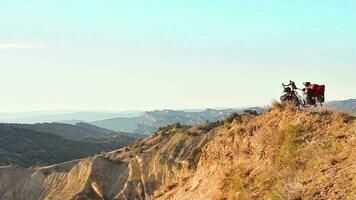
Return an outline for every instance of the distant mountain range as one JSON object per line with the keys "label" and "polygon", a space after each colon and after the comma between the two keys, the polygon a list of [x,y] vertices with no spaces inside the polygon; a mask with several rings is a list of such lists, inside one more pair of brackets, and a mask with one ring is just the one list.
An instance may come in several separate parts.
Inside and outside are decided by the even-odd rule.
{"label": "distant mountain range", "polygon": [[[246,109],[208,109],[204,110],[200,109],[181,110],[177,111],[173,110],[160,110],[144,112],[140,111],[112,112],[73,112],[65,111],[43,112],[8,113],[0,113],[0,122],[7,123],[15,123],[19,124],[23,127],[37,131],[41,131],[48,132],[62,136],[68,139],[77,139],[77,133],[72,132],[75,130],[86,134],[86,137],[95,137],[96,131],[92,132],[88,130],[83,130],[85,125],[88,129],[89,124],[116,132],[121,132],[145,134],[150,134],[156,131],[159,127],[178,122],[184,125],[194,125],[206,121],[215,121],[222,120],[234,112],[241,112]],[[254,107],[254,109],[260,112],[264,110],[263,108]],[[50,126],[49,131],[48,126]]]}
{"label": "distant mountain range", "polygon": [[[203,122],[208,121],[212,122],[226,119],[230,115],[235,112],[240,113],[247,109],[229,109],[221,110],[209,109],[205,109],[207,110],[190,112],[185,111],[163,110],[158,110],[154,111],[146,112],[139,116],[130,118],[116,118],[97,121],[90,123],[94,125],[115,131],[120,131],[125,132],[146,134],[150,134],[158,130],[159,127],[165,126],[174,123],[180,123],[183,125],[194,125]],[[263,108],[253,107],[255,108],[249,108],[261,112],[264,110]]]}
{"label": "distant mountain range", "polygon": [[143,136],[130,134],[118,133],[97,127],[89,124],[81,123],[75,125],[55,123],[45,123],[41,124],[0,124],[0,165],[16,164],[21,166],[42,165],[46,165],[81,158],[104,151],[108,151],[127,146]]}
{"label": "distant mountain range", "polygon": [[[139,129],[136,124],[142,124],[142,117],[145,115],[149,115],[161,112],[166,116],[171,118],[173,114],[180,118],[185,115],[199,115],[200,112],[203,116],[200,116],[205,119],[204,113],[209,113],[211,111],[230,112],[231,110],[235,110],[239,112],[249,108],[236,108],[232,109],[220,108],[216,108],[212,109],[193,109],[177,110],[145,111],[134,110],[117,112],[113,112],[101,111],[97,112],[87,111],[69,111],[71,110],[56,111],[23,112],[15,113],[0,113],[0,123],[24,123],[28,124],[43,123],[51,123],[53,122],[70,124],[74,125],[82,122],[96,124],[105,128],[116,126],[111,124],[111,122],[117,121],[122,124],[127,124],[128,127],[120,128],[122,125],[118,124],[114,130],[127,131],[131,132],[134,129]],[[350,112],[356,112],[356,98],[351,99],[332,101],[324,103],[328,107],[335,108]],[[255,107],[251,108],[259,111],[263,111],[264,109],[260,107]],[[218,118],[213,117],[212,122]],[[167,114],[168,111],[172,111],[171,112]]]}
{"label": "distant mountain range", "polygon": [[[234,112],[240,112],[250,108],[239,108],[235,109],[210,109],[202,110],[198,109],[184,110],[163,110],[149,111],[145,112],[141,111],[109,112],[74,112],[66,111],[44,112],[9,113],[0,113],[0,122],[10,123],[25,123],[28,125],[20,125],[33,130],[49,132],[50,131],[46,128],[51,125],[50,132],[59,135],[68,139],[77,139],[77,133],[73,133],[73,130],[86,133],[86,137],[93,137],[95,138],[98,130],[92,131],[88,130],[90,124],[107,130],[103,131],[107,133],[111,131],[120,132],[146,134],[150,134],[158,130],[159,127],[178,122],[184,125],[194,125],[206,121],[215,121],[222,120]],[[348,112],[356,112],[356,99],[348,99],[350,100],[332,101],[325,103],[326,107],[332,108]],[[257,107],[252,107],[259,112],[263,112],[265,108]],[[30,124],[36,124],[36,126],[30,126]],[[56,132],[56,126],[60,126]],[[69,124],[66,126],[62,124]]]}
{"label": "distant mountain range", "polygon": [[67,123],[74,124],[79,122],[92,121],[96,121],[101,120],[118,117],[134,117],[138,116],[144,112],[142,111],[135,111],[113,112],[82,112],[60,111],[44,111],[42,112],[33,112],[11,113],[0,113],[0,122],[5,123],[30,123],[57,122],[61,122],[63,121]]}
{"label": "distant mountain range", "polygon": [[326,103],[326,106],[332,108],[347,112],[351,112],[356,113],[356,98],[352,99],[336,101],[331,101]]}

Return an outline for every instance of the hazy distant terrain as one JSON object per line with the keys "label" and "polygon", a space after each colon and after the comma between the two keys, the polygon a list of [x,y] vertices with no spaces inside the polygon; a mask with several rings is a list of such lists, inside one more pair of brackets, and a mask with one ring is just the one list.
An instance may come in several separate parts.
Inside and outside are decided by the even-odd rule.
{"label": "hazy distant terrain", "polygon": [[139,115],[143,113],[142,111],[136,111],[114,112],[84,112],[62,111],[44,111],[42,112],[34,112],[12,113],[0,113],[0,122],[7,123],[32,123],[55,122],[60,122],[64,121],[64,122],[72,124],[80,122],[89,121],[94,121],[112,118],[119,117],[134,117]]}
{"label": "hazy distant terrain", "polygon": [[351,112],[355,113],[356,111],[356,100],[355,98],[353,99],[343,100],[335,101],[331,101],[326,103],[326,106],[332,108],[337,109],[342,111]]}
{"label": "hazy distant terrain", "polygon": [[[221,110],[209,109],[205,109],[207,110],[189,112],[185,111],[165,110],[158,110],[154,111],[146,112],[139,116],[131,118],[116,118],[103,120],[99,121],[91,122],[93,125],[112,130],[117,131],[146,134],[150,134],[158,130],[159,127],[165,126],[174,123],[180,123],[184,125],[194,125],[203,122],[208,121],[212,122],[216,121],[223,120],[230,115],[235,112],[241,113],[244,109],[229,109]],[[250,108],[256,110],[260,112],[264,110],[263,108],[259,108]]]}
{"label": "hazy distant terrain", "polygon": [[53,134],[72,140],[79,140],[87,138],[101,138],[109,136],[109,135],[114,133],[113,131],[97,127],[90,124],[84,123],[78,123],[74,125],[70,124],[58,123],[39,123],[35,124],[9,124],[13,127],[28,129],[39,132],[44,132]]}

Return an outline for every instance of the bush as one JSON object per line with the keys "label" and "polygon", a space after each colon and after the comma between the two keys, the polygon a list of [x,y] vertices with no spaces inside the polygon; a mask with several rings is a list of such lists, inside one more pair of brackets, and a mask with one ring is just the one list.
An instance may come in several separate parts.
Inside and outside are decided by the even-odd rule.
{"label": "bush", "polygon": [[226,118],[225,122],[230,123],[232,123],[234,119],[239,117],[239,114],[238,113],[234,113],[232,114],[227,118]]}

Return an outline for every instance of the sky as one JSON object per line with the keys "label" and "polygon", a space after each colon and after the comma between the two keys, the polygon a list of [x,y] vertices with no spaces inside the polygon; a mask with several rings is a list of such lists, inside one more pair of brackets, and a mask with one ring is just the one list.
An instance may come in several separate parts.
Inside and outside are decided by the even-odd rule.
{"label": "sky", "polygon": [[281,83],[295,80],[300,88],[303,81],[310,81],[326,85],[326,98],[330,100],[356,98],[356,1],[348,0],[251,0],[247,1],[233,0],[189,0],[154,0],[150,1],[128,0],[90,0],[0,0],[0,112],[16,112],[40,110],[108,110],[112,111],[131,110],[175,109],[229,107],[262,106],[270,104],[273,99],[278,99],[282,92]]}

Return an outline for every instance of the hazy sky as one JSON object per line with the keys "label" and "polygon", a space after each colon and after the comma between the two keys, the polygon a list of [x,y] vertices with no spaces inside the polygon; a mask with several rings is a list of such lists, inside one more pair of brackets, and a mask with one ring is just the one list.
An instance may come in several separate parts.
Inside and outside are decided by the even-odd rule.
{"label": "hazy sky", "polygon": [[344,99],[356,96],[356,1],[348,0],[244,0],[194,0],[154,0],[150,1],[126,0],[0,0],[0,112],[64,109],[94,110],[98,109],[113,110],[172,108],[235,107],[254,105],[268,105],[273,98],[279,98],[281,91],[281,82],[293,79],[301,86],[301,82],[308,81],[326,84],[326,94],[328,99]]}

